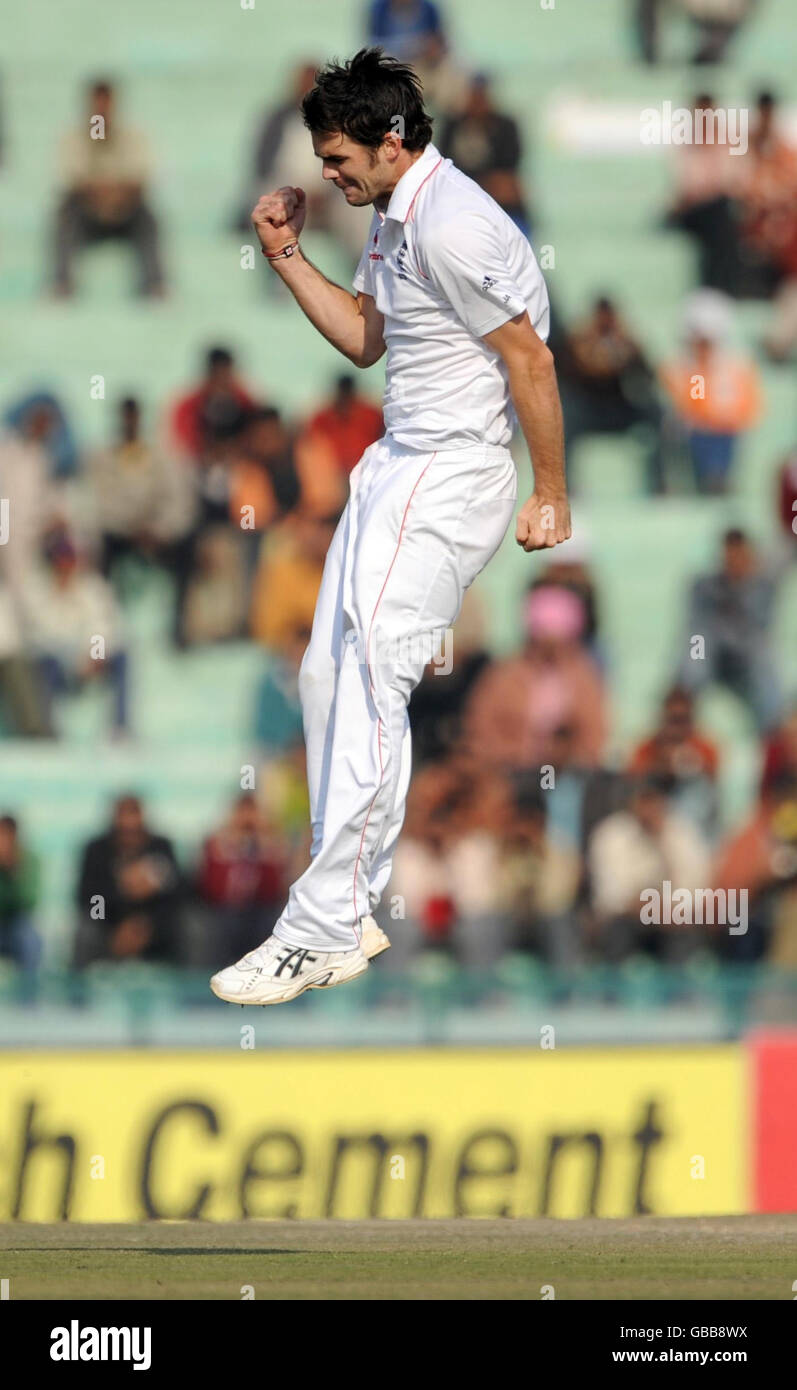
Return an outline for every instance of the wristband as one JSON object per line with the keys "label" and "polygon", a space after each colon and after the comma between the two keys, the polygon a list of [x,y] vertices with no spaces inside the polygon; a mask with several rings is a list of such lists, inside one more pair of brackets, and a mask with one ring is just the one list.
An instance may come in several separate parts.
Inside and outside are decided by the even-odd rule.
{"label": "wristband", "polygon": [[280,252],[273,255],[269,255],[266,250],[262,247],[262,254],[267,260],[272,261],[282,258],[291,258],[299,248],[299,243],[296,241],[283,248]]}

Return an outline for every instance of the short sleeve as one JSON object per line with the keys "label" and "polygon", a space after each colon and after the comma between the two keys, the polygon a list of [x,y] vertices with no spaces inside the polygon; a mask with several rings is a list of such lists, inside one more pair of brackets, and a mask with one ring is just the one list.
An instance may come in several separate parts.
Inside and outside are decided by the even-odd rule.
{"label": "short sleeve", "polygon": [[508,270],[506,250],[501,228],[482,215],[473,214],[459,222],[450,222],[441,228],[424,244],[424,259],[426,272],[434,287],[449,303],[463,323],[474,335],[483,336],[526,310],[526,300]]}

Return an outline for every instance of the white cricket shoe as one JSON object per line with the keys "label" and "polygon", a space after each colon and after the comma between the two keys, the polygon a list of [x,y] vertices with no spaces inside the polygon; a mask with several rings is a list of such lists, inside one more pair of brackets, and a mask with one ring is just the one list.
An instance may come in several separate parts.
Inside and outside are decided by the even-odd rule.
{"label": "white cricket shoe", "polygon": [[[379,927],[375,919],[370,915],[360,919],[361,937],[360,943],[362,951],[369,961],[384,951],[390,948],[391,943],[385,932]],[[327,988],[325,984],[314,984],[309,988]]]}
{"label": "white cricket shoe", "polygon": [[379,926],[373,916],[369,915],[360,919],[361,933],[361,946],[366,957],[370,960],[389,948],[391,944],[387,935]]}
{"label": "white cricket shoe", "polygon": [[327,952],[293,947],[272,936],[254,951],[212,977],[211,988],[216,996],[228,1002],[241,1004],[270,1005],[288,1002],[309,988],[329,988],[356,978],[368,968],[368,959],[360,945],[348,951]]}

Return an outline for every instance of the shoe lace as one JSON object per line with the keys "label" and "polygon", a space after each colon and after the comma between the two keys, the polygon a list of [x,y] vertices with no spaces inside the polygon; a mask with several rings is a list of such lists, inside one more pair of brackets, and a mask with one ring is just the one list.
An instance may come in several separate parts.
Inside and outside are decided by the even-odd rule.
{"label": "shoe lace", "polygon": [[274,956],[280,944],[274,937],[270,937],[257,948],[242,958],[241,965],[245,968],[257,968],[265,966],[270,958]]}

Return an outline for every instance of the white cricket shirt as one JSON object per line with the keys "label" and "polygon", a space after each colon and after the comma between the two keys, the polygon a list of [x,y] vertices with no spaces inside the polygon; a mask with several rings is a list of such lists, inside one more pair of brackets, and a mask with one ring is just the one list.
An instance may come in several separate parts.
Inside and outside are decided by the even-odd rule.
{"label": "white cricket shirt", "polygon": [[375,209],[367,243],[352,283],[357,291],[372,295],[383,317],[387,357],[384,411],[386,434],[410,448],[465,448],[474,444],[508,445],[517,423],[501,358],[483,342],[483,336],[526,309],[537,334],[546,341],[549,323],[548,291],[528,241],[493,199],[430,143],[397,183],[384,214]]}

